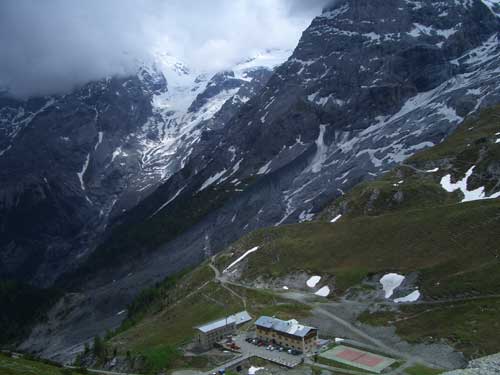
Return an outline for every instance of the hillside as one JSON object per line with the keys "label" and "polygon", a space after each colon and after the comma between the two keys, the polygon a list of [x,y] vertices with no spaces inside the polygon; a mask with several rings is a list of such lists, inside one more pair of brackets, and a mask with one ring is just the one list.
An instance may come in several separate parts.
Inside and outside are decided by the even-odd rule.
{"label": "hillside", "polygon": [[5,375],[76,375],[86,373],[73,370],[64,369],[60,366],[46,362],[43,362],[23,357],[11,357],[0,352],[0,374]]}
{"label": "hillside", "polygon": [[[278,277],[299,271],[329,275],[335,278],[335,286],[341,293],[371,274],[393,270],[405,272],[418,272],[427,298],[460,295],[464,293],[486,294],[498,291],[500,286],[498,254],[497,244],[500,237],[498,229],[500,201],[493,199],[473,200],[474,196],[481,198],[496,196],[500,188],[500,124],[500,106],[482,112],[478,119],[470,119],[442,144],[417,154],[379,179],[361,184],[326,208],[320,216],[320,221],[257,231],[237,242],[233,247],[235,254],[258,245],[262,248],[246,262],[239,276],[241,280],[252,280],[258,277]],[[453,181],[462,180],[466,172],[473,170],[466,184],[470,201],[460,203],[465,199],[460,190],[448,192],[440,184],[450,174]],[[221,261],[222,267],[230,263],[232,257]],[[329,222],[342,215],[334,224]],[[484,193],[479,191],[484,186]]]}
{"label": "hillside", "polygon": [[[483,1],[340,0],[326,7],[305,29],[293,52],[266,51],[265,55],[219,73],[201,76],[165,53],[156,69],[145,66],[135,76],[95,83],[53,103],[36,116],[27,118],[17,137],[1,140],[0,162],[9,178],[6,192],[7,232],[0,242],[0,274],[31,278],[61,287],[68,295],[51,309],[48,322],[37,327],[21,348],[63,361],[70,360],[93,336],[118,327],[124,316],[120,314],[140,291],[188,267],[195,267],[257,229],[312,220],[327,204],[363,181],[375,179],[418,152],[441,143],[466,118],[500,101],[498,29],[500,20]],[[46,231],[36,255],[45,258],[42,268],[32,256],[38,242],[18,241],[28,237],[22,224],[26,212],[36,212],[28,228],[36,241]],[[9,126],[22,108],[14,102],[4,122]],[[361,267],[348,277],[355,283],[366,274]],[[13,165],[27,164],[29,168],[11,170]],[[56,241],[61,231],[69,241]],[[10,205],[29,191],[19,205]],[[77,222],[65,218],[79,216]],[[42,141],[47,147],[36,147]]]}
{"label": "hillside", "polygon": [[[451,136],[440,145],[419,153],[378,179],[358,185],[349,193],[328,205],[314,222],[262,229],[242,238],[212,260],[213,265],[206,264],[146,292],[130,306],[128,319],[108,344],[120,351],[128,351],[146,357],[151,369],[185,367],[211,368],[214,359],[203,356],[185,357],[183,353],[193,334],[193,326],[242,309],[246,307],[254,317],[266,313],[286,318],[295,317],[322,324],[315,318],[322,308],[341,311],[344,304],[353,309],[351,319],[366,323],[360,327],[371,336],[379,333],[368,325],[396,326],[397,335],[412,344],[450,345],[470,358],[497,352],[500,342],[493,328],[498,326],[500,278],[500,264],[497,244],[500,240],[500,199],[490,199],[500,188],[500,105],[469,119]],[[409,282],[394,292],[398,298],[413,290],[420,290],[420,298],[417,302],[399,305],[383,298],[380,276],[389,272],[397,272],[407,276]],[[319,275],[332,292],[327,299],[301,303],[294,299],[293,294],[300,295],[301,300],[314,292],[304,284],[309,275]],[[461,179],[475,166],[464,187],[466,192],[476,190],[474,197],[483,199],[462,202],[470,193],[449,192],[444,189],[446,177],[451,174],[451,184]],[[255,246],[259,248],[223,273],[220,280],[215,277],[213,267],[222,271]],[[383,338],[389,344],[395,338]],[[399,340],[395,345],[407,348]],[[484,186],[483,196],[477,189]]]}

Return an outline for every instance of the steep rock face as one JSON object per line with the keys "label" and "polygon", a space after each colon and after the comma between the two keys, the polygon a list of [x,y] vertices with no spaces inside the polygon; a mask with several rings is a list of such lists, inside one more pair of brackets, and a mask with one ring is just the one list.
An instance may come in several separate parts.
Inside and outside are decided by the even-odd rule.
{"label": "steep rock face", "polygon": [[[191,209],[192,218],[173,233],[159,238],[153,247],[170,240],[181,232],[186,257],[208,255],[248,231],[265,226],[309,220],[327,202],[363,180],[372,178],[418,151],[440,143],[465,117],[499,101],[500,91],[497,78],[499,67],[498,18],[486,4],[480,1],[378,1],[359,0],[338,2],[313,21],[289,60],[278,68],[261,94],[246,103],[229,122],[223,134],[206,131],[203,152],[194,151],[181,172],[176,174],[122,221],[147,227],[171,227],[170,221],[195,201],[212,202],[196,212]],[[165,253],[173,246],[165,245]]]}
{"label": "steep rock face", "polygon": [[137,130],[137,124],[144,123],[151,113],[151,107],[145,86],[137,78],[127,79],[114,79],[90,84],[69,95],[42,100],[35,99],[25,102],[6,100],[1,105],[2,114],[9,112],[15,113],[14,117],[2,116],[2,122],[5,129],[10,129],[14,123],[19,124],[17,132],[9,137],[1,137],[8,146],[0,158],[1,181],[0,194],[0,234],[0,276],[30,279],[39,283],[50,283],[55,276],[87,250],[88,241],[94,237],[94,230],[104,225],[113,207],[113,202],[126,184],[127,176],[138,170],[131,160],[120,160],[120,155],[115,150],[126,142],[128,136]]}
{"label": "steep rock face", "polygon": [[223,129],[226,123],[250,97],[258,93],[270,77],[274,65],[262,66],[254,60],[254,67],[236,66],[235,71],[216,74],[211,80],[198,72],[193,72],[171,57],[161,60],[154,67],[142,66],[135,77],[113,78],[89,84],[67,95],[21,101],[5,97],[0,98],[0,258],[0,278],[14,278],[49,285],[62,273],[72,269],[94,249],[100,237],[114,217],[121,215],[150,194],[157,186],[183,167],[186,160],[197,144],[197,152],[204,151],[200,136],[203,129]]}

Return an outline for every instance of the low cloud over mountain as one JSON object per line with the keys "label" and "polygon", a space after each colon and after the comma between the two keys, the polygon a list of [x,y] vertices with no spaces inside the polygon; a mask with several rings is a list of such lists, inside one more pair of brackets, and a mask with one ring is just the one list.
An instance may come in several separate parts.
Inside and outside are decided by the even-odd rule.
{"label": "low cloud over mountain", "polygon": [[294,48],[301,32],[328,1],[324,0],[305,1],[293,0],[217,0],[208,2],[203,0],[172,0],[167,2],[156,0],[137,1],[133,0],[80,0],[69,2],[62,0],[37,1],[33,0],[7,0],[0,3],[0,46],[2,53],[0,64],[0,87],[5,88],[14,96],[25,97],[63,92],[88,81],[111,75],[124,75],[133,72],[140,61],[148,60],[155,50],[167,51],[182,59],[190,66],[219,70],[249,55],[254,50],[269,48]]}

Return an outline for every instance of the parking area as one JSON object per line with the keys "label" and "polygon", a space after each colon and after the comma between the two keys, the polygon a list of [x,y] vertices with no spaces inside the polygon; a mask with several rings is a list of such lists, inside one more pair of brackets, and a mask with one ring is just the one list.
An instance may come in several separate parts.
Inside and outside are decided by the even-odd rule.
{"label": "parking area", "polygon": [[243,356],[248,357],[258,357],[289,368],[293,368],[301,364],[303,360],[302,355],[296,354],[291,354],[284,349],[281,351],[275,345],[272,350],[268,345],[263,344],[260,346],[246,341],[246,335],[239,335],[232,338],[234,342],[239,348]]}

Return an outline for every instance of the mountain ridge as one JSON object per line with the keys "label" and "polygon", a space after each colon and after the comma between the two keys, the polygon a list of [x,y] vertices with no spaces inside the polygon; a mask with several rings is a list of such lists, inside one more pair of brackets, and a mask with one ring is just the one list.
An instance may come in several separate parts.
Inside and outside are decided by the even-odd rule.
{"label": "mountain ridge", "polygon": [[[290,58],[267,77],[255,78],[260,90],[249,100],[238,98],[226,101],[218,118],[207,119],[201,132],[190,132],[170,176],[160,184],[148,188],[147,196],[138,203],[135,194],[125,196],[114,209],[114,214],[98,251],[89,256],[72,272],[59,279],[60,285],[71,286],[70,306],[76,306],[67,317],[50,328],[57,340],[46,337],[45,327],[39,326],[25,346],[63,359],[74,354],[71,348],[81,349],[84,340],[105,329],[116,327],[123,318],[119,313],[139,291],[186,267],[193,267],[255,229],[311,220],[331,202],[361,182],[374,179],[417,152],[439,144],[448,137],[465,118],[500,101],[498,81],[498,18],[480,1],[445,2],[390,0],[392,2],[357,0],[352,2],[340,1],[313,21]],[[228,84],[228,90],[215,87],[205,94],[212,98],[225,91],[231,91],[238,76],[243,86],[249,83],[235,72],[213,76],[213,84]],[[163,174],[170,144],[159,141],[150,148],[158,147],[158,154],[147,160]],[[162,124],[171,114],[158,98],[156,109],[146,104],[147,118]],[[77,171],[83,175],[81,180],[74,177],[76,188],[89,180],[84,154]],[[201,95],[191,110],[203,108],[206,97]],[[98,133],[92,137],[92,148],[100,143]]]}
{"label": "mountain ridge", "polygon": [[[136,77],[113,78],[91,83],[66,95],[21,101],[2,96],[0,106],[0,162],[3,166],[3,185],[1,189],[2,235],[0,258],[0,272],[3,276],[50,285],[61,274],[77,266],[95,247],[114,220],[146,197],[165,179],[178,170],[205,128],[213,127],[212,117],[217,116],[216,124],[220,130],[224,127],[223,117],[231,117],[241,104],[237,91],[244,99],[256,94],[267,79],[271,70],[284,53],[271,51],[247,62],[236,67],[240,78],[234,80],[232,92],[227,91],[228,77],[215,82],[199,74],[193,75],[179,62],[164,63],[161,70],[156,66],[140,66]],[[179,95],[188,102],[205,95],[205,106],[188,110],[186,104],[178,106]],[[207,85],[212,85],[227,94],[219,99],[207,91]],[[165,74],[171,78],[171,86],[166,82]],[[211,105],[211,110],[207,112],[205,107]]]}

